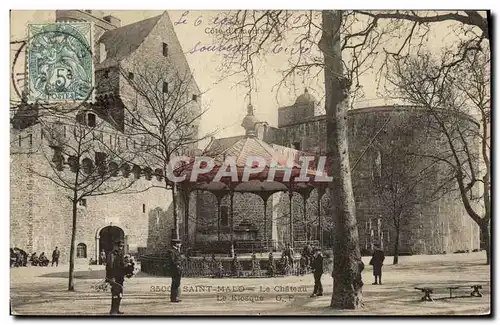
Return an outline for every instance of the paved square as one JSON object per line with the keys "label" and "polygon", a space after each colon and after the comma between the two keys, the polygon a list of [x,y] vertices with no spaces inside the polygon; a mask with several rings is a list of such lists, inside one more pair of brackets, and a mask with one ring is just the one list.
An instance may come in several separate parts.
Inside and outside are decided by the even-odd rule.
{"label": "paved square", "polygon": [[[170,278],[154,277],[139,273],[136,277],[126,280],[121,309],[128,315],[196,315],[205,314],[228,315],[428,315],[470,315],[487,314],[490,310],[490,267],[484,264],[485,259],[484,252],[467,254],[400,257],[400,265],[384,265],[383,285],[372,285],[372,270],[368,263],[369,258],[364,258],[366,266],[363,276],[364,309],[357,311],[346,311],[332,310],[329,306],[332,289],[332,277],[326,274],[322,277],[325,293],[324,297],[310,298],[313,287],[313,276],[252,279],[227,279],[183,278],[181,283],[182,291],[182,304],[169,303]],[[11,301],[13,313],[21,315],[107,315],[110,305],[110,293],[96,292],[90,287],[104,277],[103,266],[77,266],[76,292],[67,292],[67,264],[55,268],[28,267],[11,269]],[[481,298],[469,297],[471,290],[467,288],[457,290],[455,294],[465,296],[461,298],[437,300],[433,302],[421,302],[422,293],[413,288],[417,285],[432,285],[471,282],[485,283]],[[449,296],[449,291],[441,290],[434,294],[435,298]],[[389,256],[386,261],[393,261]]]}

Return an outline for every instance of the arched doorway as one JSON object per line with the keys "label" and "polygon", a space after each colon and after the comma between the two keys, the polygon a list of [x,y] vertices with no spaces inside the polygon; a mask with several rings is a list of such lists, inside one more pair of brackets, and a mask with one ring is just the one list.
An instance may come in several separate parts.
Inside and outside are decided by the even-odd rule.
{"label": "arched doorway", "polygon": [[113,250],[113,243],[117,240],[125,240],[125,236],[124,232],[120,227],[114,226],[108,226],[101,229],[99,233],[99,253],[104,249],[106,255]]}

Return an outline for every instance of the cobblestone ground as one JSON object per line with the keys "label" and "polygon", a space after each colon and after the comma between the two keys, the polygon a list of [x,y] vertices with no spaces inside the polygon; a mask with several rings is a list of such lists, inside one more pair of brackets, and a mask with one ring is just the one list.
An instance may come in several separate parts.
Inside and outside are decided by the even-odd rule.
{"label": "cobblestone ground", "polygon": [[[365,285],[363,289],[364,308],[358,311],[345,311],[333,310],[329,307],[332,289],[332,277],[326,273],[323,277],[324,297],[310,298],[313,288],[313,276],[251,279],[232,279],[182,278],[182,303],[176,304],[169,302],[170,278],[152,277],[142,273],[126,281],[122,310],[128,315],[198,315],[203,314],[224,315],[366,315],[473,315],[489,313],[490,305],[489,266],[484,265],[484,253],[400,257],[400,264],[395,266],[389,264],[384,266],[383,285],[372,285],[371,267],[367,266],[363,275]],[[105,276],[102,266],[76,266],[76,292],[67,292],[67,264],[52,268],[27,267],[11,269],[11,311],[16,315],[105,315],[109,312],[110,292],[97,292],[91,287]],[[417,285],[437,285],[472,282],[484,283],[483,298],[470,297],[470,288],[459,289],[456,293],[465,297],[453,299],[442,299],[431,302],[420,302],[421,293],[413,288]],[[445,288],[435,292],[435,298],[446,297],[450,294]],[[386,258],[387,263],[392,262],[392,258]],[[363,260],[368,266],[368,259]]]}

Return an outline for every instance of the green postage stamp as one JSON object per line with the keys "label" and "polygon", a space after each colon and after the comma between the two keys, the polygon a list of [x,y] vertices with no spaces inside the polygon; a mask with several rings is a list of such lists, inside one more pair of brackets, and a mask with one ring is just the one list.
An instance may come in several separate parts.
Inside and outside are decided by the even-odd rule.
{"label": "green postage stamp", "polygon": [[27,62],[28,84],[28,102],[51,102],[84,101],[91,99],[94,86],[94,77],[92,35],[92,24],[87,22],[73,22],[69,23],[28,24],[28,52]]}

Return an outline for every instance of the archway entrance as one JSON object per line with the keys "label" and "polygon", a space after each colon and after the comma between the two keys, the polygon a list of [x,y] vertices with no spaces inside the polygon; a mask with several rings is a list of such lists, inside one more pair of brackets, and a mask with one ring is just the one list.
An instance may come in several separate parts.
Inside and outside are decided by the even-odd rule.
{"label": "archway entrance", "polygon": [[104,249],[106,255],[113,250],[113,243],[117,240],[125,240],[124,231],[120,227],[114,226],[108,226],[101,229],[99,233],[99,253]]}

